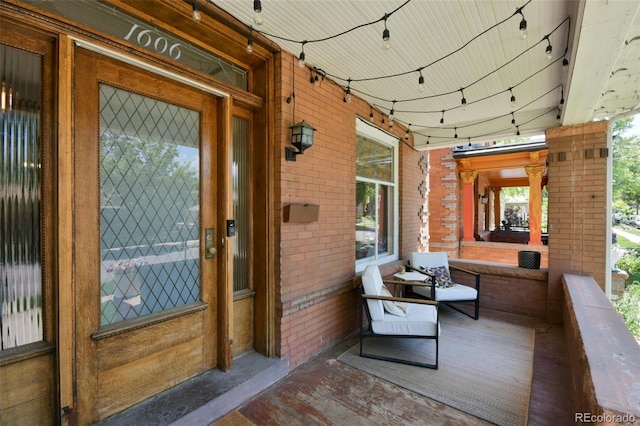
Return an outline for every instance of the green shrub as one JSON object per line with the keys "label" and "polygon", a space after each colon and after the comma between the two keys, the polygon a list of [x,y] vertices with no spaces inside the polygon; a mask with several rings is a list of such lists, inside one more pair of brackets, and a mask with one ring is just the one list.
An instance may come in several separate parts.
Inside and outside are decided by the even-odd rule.
{"label": "green shrub", "polygon": [[622,296],[613,300],[613,304],[622,317],[627,326],[631,332],[636,338],[640,338],[640,282],[635,282],[628,286]]}
{"label": "green shrub", "polygon": [[629,273],[636,272],[640,272],[640,253],[636,250],[630,250],[623,255],[616,263],[616,267]]}

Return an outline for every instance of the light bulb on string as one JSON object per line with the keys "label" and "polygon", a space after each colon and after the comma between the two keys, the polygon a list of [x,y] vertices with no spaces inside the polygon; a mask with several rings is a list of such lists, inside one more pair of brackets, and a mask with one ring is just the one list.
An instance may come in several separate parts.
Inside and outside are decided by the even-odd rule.
{"label": "light bulb on string", "polygon": [[511,124],[514,125],[515,125],[516,122],[515,117],[513,112],[511,112],[512,117]]}
{"label": "light bulb on string", "polygon": [[457,131],[457,127],[454,127],[454,138],[457,139],[458,137]]}
{"label": "light bulb on string", "polygon": [[407,129],[405,133],[405,140],[408,140],[409,138],[409,136],[411,124],[409,124]]}
{"label": "light bulb on string", "polygon": [[348,83],[343,100],[346,103],[350,103],[351,101],[351,94],[350,87],[351,79],[348,79]]}
{"label": "light bulb on string", "polygon": [[445,110],[442,110],[442,116],[439,122],[439,127],[442,128],[444,124],[444,118]]}
{"label": "light bulb on string", "polygon": [[252,27],[250,27],[250,32],[249,37],[247,43],[246,49],[247,53],[252,54],[253,52],[253,48],[252,31]]}
{"label": "light bulb on string", "polygon": [[374,122],[374,116],[373,109],[371,106],[370,114],[369,116],[370,122]]}
{"label": "light bulb on string", "polygon": [[192,9],[193,11],[192,16],[194,20],[194,21],[199,23],[201,20],[201,14],[197,0],[194,0],[193,2]]}
{"label": "light bulb on string", "polygon": [[299,56],[299,60],[298,63],[299,67],[304,68],[305,64],[305,58],[306,56],[304,50],[304,46],[306,42],[305,40],[302,44],[301,52]]}
{"label": "light bulb on string", "polygon": [[543,38],[546,39],[548,44],[545,50],[545,53],[548,60],[551,60],[552,58],[552,46],[549,39],[549,37],[548,35]]}
{"label": "light bulb on string", "polygon": [[389,15],[385,14],[384,19],[384,27],[382,39],[383,39],[383,48],[384,50],[388,50],[390,46],[390,32],[387,27],[386,23],[388,16]]}
{"label": "light bulb on string", "polygon": [[516,134],[518,136],[520,136],[520,133],[519,126],[516,126],[517,131]]}
{"label": "light bulb on string", "polygon": [[430,136],[428,136],[426,143],[428,146],[430,142]]}
{"label": "light bulb on string", "polygon": [[564,92],[562,88],[561,90],[561,96],[560,105],[563,105],[565,103],[564,94]]}
{"label": "light bulb on string", "polygon": [[425,89],[425,80],[423,75],[422,74],[421,69],[419,69],[419,79],[418,81],[419,89],[422,93]]}
{"label": "light bulb on string", "polygon": [[564,57],[562,62],[563,72],[567,72],[568,68],[569,62],[566,57]]}
{"label": "light bulb on string", "polygon": [[471,147],[472,145],[470,139],[471,139],[469,136],[468,141],[468,147]]}
{"label": "light bulb on string", "polygon": [[523,40],[527,38],[527,22],[522,12],[522,8],[519,8],[516,13],[518,13],[522,16],[522,20],[520,21],[519,28],[520,36]]}
{"label": "light bulb on string", "polygon": [[467,101],[465,97],[464,98],[464,93],[463,88],[460,89],[462,96],[461,102],[462,110],[465,111],[466,111],[467,107]]}
{"label": "light bulb on string", "polygon": [[390,111],[389,116],[390,127],[391,127],[394,120],[394,109],[396,101],[394,99],[392,107]]}
{"label": "light bulb on string", "polygon": [[562,109],[558,108],[558,112],[556,118],[557,121],[560,121],[561,119],[561,110]]}
{"label": "light bulb on string", "polygon": [[509,90],[511,94],[510,101],[511,107],[514,108],[516,107],[516,98],[512,91],[512,90],[511,86],[508,90]]}
{"label": "light bulb on string", "polygon": [[257,25],[261,25],[263,22],[261,0],[254,0],[254,23]]}

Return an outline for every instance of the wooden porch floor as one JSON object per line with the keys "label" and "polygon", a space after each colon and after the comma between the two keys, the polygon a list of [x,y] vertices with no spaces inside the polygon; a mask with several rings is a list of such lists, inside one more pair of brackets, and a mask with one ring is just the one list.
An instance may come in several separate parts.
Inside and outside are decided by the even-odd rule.
{"label": "wooden porch floor", "polygon": [[[357,342],[357,336],[352,336],[290,372],[287,376],[214,423],[215,426],[240,425],[369,425],[374,424],[397,425],[486,425],[491,424],[481,419],[422,396],[355,369],[336,360],[339,355]],[[534,371],[528,425],[574,425],[574,410],[570,395],[570,381],[562,327],[548,324],[538,320],[485,309],[480,312],[483,316],[530,327],[536,329],[534,361]],[[325,407],[335,407],[334,411]]]}

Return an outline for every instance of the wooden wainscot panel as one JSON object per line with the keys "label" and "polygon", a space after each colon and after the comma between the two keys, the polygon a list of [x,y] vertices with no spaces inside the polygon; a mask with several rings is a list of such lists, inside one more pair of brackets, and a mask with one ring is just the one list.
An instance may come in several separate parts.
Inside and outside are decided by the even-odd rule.
{"label": "wooden wainscot panel", "polygon": [[23,424],[38,425],[44,425],[53,424],[51,372],[54,370],[53,363],[54,354],[47,354],[23,361],[2,366],[0,370],[0,424],[5,425]]}
{"label": "wooden wainscot panel", "polygon": [[99,418],[102,419],[121,411],[143,400],[180,383],[202,372],[203,358],[203,338],[200,337],[178,345],[169,345],[162,339],[166,346],[166,350],[158,352],[100,374],[98,378],[99,388]]}
{"label": "wooden wainscot panel", "polygon": [[178,317],[142,328],[115,335],[97,341],[98,365],[100,373],[131,363],[140,359],[162,351],[168,347],[173,347],[203,336],[203,311],[191,314]]}
{"label": "wooden wainscot panel", "polygon": [[[233,357],[237,356],[250,350],[253,348],[253,324],[254,320],[253,315],[253,308],[254,298],[253,294],[235,301],[233,307],[234,324],[233,347]],[[237,326],[236,324],[244,324],[247,326],[243,327]]]}
{"label": "wooden wainscot panel", "polygon": [[307,204],[289,204],[284,207],[284,222],[299,223],[305,223],[316,222],[318,219],[319,209],[319,205]]}

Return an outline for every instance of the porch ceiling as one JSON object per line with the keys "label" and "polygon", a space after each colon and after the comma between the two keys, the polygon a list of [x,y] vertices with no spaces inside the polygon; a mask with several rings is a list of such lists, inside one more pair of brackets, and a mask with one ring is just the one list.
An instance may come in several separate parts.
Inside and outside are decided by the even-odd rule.
{"label": "porch ceiling", "polygon": [[[522,137],[540,134],[550,127],[580,123],[640,109],[640,1],[511,0],[453,1],[429,0],[294,0],[262,1],[263,25],[253,24],[253,1],[209,0],[214,4],[265,35],[287,51],[299,56],[303,46],[308,66],[320,69],[331,80],[386,114],[393,108],[397,122],[411,129],[417,149],[437,148],[516,137],[517,129]],[[527,21],[527,39],[520,39],[518,7]],[[384,50],[381,45],[385,13],[391,48]],[[339,34],[360,25],[375,22],[326,41],[314,41]],[[421,92],[418,85],[420,71],[425,78],[425,90]],[[552,48],[551,61],[546,58],[547,36]],[[515,107],[510,106],[510,87],[517,101]],[[461,106],[462,88],[467,102],[466,111]],[[565,56],[570,65],[563,72],[563,60]],[[444,111],[444,126],[439,126]],[[556,119],[560,107],[561,121]]]}

